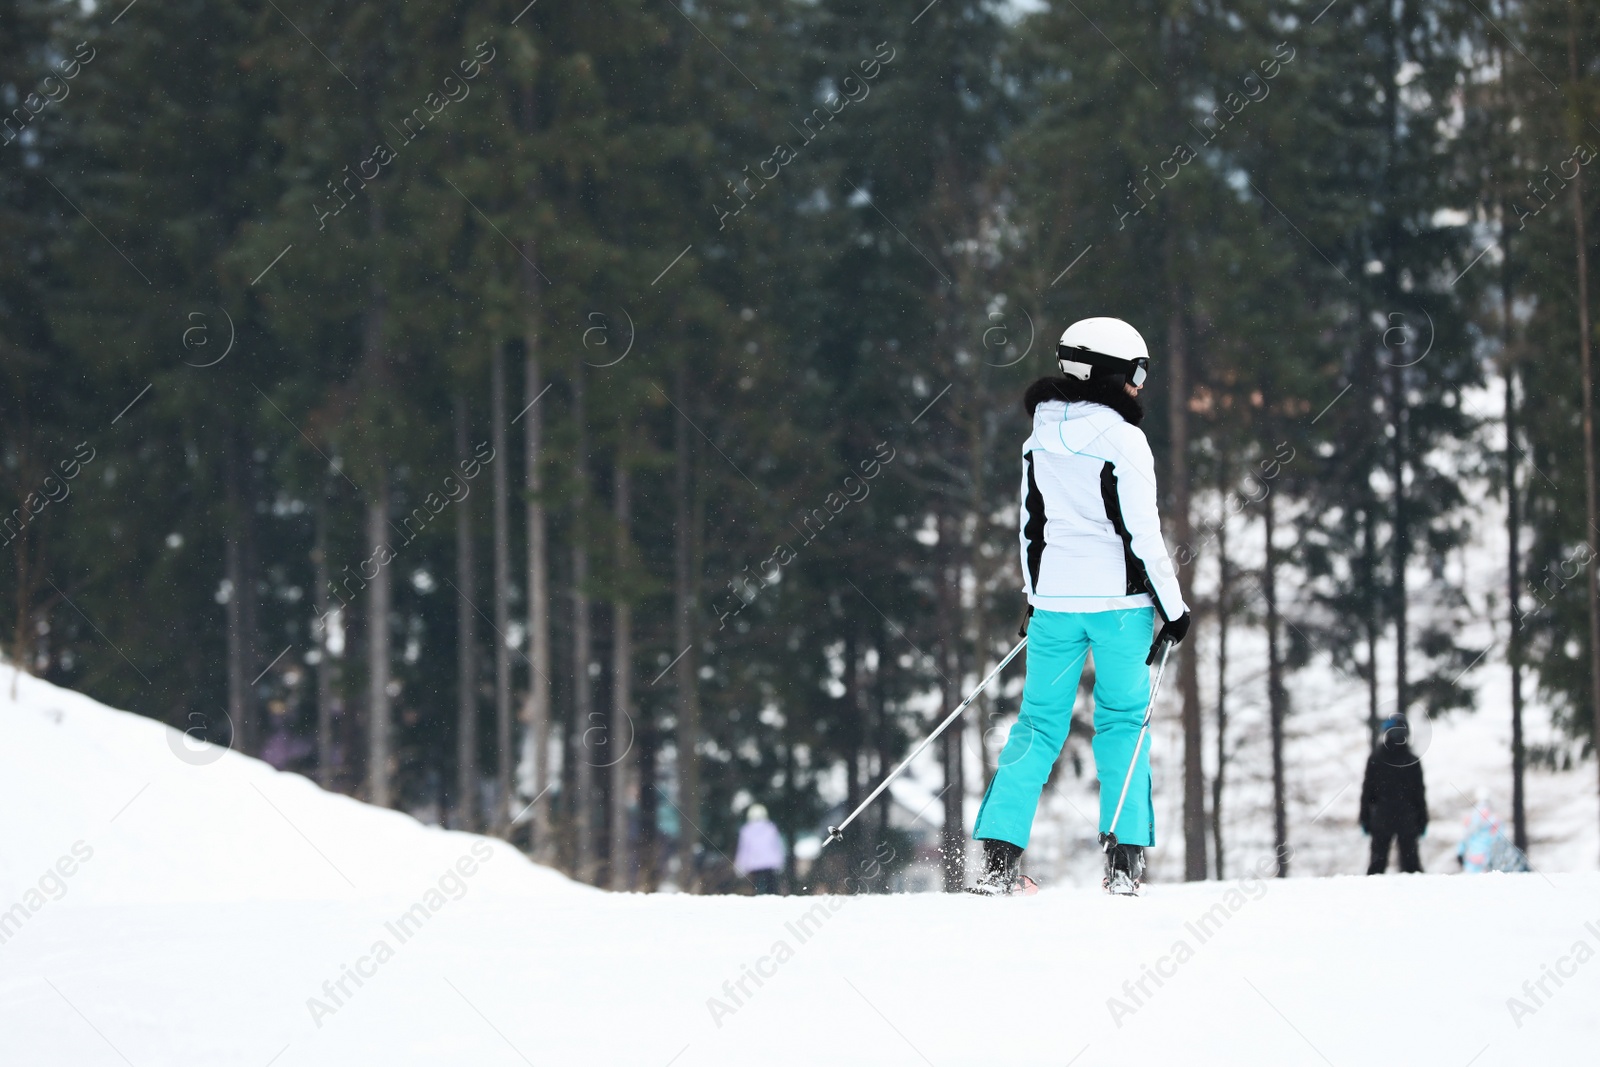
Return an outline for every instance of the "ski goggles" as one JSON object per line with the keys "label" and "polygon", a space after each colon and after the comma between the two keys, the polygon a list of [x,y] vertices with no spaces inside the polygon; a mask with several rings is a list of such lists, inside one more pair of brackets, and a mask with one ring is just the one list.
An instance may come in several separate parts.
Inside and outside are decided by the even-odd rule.
{"label": "ski goggles", "polygon": [[1149,357],[1139,357],[1131,360],[1104,354],[1085,348],[1058,346],[1057,357],[1063,371],[1085,381],[1092,376],[1122,375],[1133,386],[1142,387],[1148,376]]}

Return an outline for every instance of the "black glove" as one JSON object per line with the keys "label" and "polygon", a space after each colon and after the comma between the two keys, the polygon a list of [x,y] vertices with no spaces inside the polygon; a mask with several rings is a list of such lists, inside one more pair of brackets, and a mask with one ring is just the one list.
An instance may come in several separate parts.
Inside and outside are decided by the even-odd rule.
{"label": "black glove", "polygon": [[1175,619],[1165,622],[1153,641],[1151,648],[1146,661],[1147,665],[1151,664],[1164,643],[1175,645],[1182,641],[1190,628],[1191,618],[1190,612],[1185,611],[1181,616]]}

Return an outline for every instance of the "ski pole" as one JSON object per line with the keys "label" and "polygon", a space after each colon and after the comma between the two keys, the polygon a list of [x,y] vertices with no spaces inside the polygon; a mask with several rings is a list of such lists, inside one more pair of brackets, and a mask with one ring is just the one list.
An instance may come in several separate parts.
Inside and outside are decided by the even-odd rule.
{"label": "ski pole", "polygon": [[1134,752],[1129,765],[1110,827],[1106,833],[1099,835],[1103,851],[1108,851],[1117,845],[1115,833],[1129,788],[1138,757],[1151,723],[1154,703],[1159,690],[1173,642],[1169,641],[1163,643],[1162,655]]}
{"label": "ski pole", "polygon": [[842,840],[843,830],[847,827],[905,770],[908,765],[951,725],[990,683],[1026,645],[1027,639],[1025,635],[1021,640],[957,707],[880,783],[866,799],[837,826],[828,826],[828,836],[823,843],[823,847],[837,840]]}

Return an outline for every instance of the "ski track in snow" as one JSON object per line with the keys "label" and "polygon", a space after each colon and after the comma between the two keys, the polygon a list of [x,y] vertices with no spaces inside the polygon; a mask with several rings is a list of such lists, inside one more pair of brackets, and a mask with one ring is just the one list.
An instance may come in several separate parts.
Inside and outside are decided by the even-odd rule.
{"label": "ski track in snow", "polygon": [[134,1067],[575,1063],[615,1065],[1036,1064],[1435,1064],[1484,1066],[1570,1061],[1600,1040],[1600,874],[1314,878],[1152,886],[1136,901],[1065,886],[1013,901],[937,895],[760,898],[611,895],[576,885],[488,839],[426,827],[399,813],[375,809],[231,752],[198,766],[175,730],[24,676],[12,703],[9,676],[0,683],[0,925],[0,1059],[7,1067],[125,1065]]}

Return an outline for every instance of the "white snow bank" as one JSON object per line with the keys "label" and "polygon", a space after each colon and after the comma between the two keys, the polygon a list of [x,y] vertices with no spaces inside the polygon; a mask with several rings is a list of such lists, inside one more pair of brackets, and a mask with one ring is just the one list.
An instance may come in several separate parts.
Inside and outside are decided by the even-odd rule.
{"label": "white snow bank", "polygon": [[1297,879],[1267,883],[1155,886],[1144,900],[1111,899],[1091,890],[1047,890],[1032,899],[988,900],[967,896],[724,898],[559,894],[533,906],[506,896],[465,896],[403,942],[388,930],[398,909],[359,903],[295,901],[96,908],[64,913],[0,950],[0,1028],[7,1067],[119,1064],[245,1067],[572,1064],[740,1067],[1031,1064],[1124,1067],[1128,1064],[1501,1067],[1586,1061],[1600,1035],[1594,1004],[1600,992],[1600,875]]}
{"label": "white snow bank", "polygon": [[24,677],[15,703],[0,682],[0,919],[0,1062],[7,1067],[242,1067],[589,1064],[653,1067],[1038,1063],[1061,1065],[1512,1065],[1587,1062],[1600,1038],[1600,878],[1599,874],[1349,877],[1152,886],[1139,901],[1062,887],[1016,901],[947,896],[766,898],[609,895],[574,886],[487,839],[432,830],[229,753],[199,767],[174,754],[166,727]]}
{"label": "white snow bank", "polygon": [[493,858],[472,866],[471,889],[544,894],[585,891],[554,872],[529,864],[517,850],[497,841],[425,826],[409,816],[324,791],[300,775],[279,772],[264,762],[197,741],[150,718],[112,709],[82,695],[24,675],[14,681],[11,667],[0,665],[0,909],[34,892],[51,908],[84,904],[272,900],[343,900],[419,892],[477,849]]}

